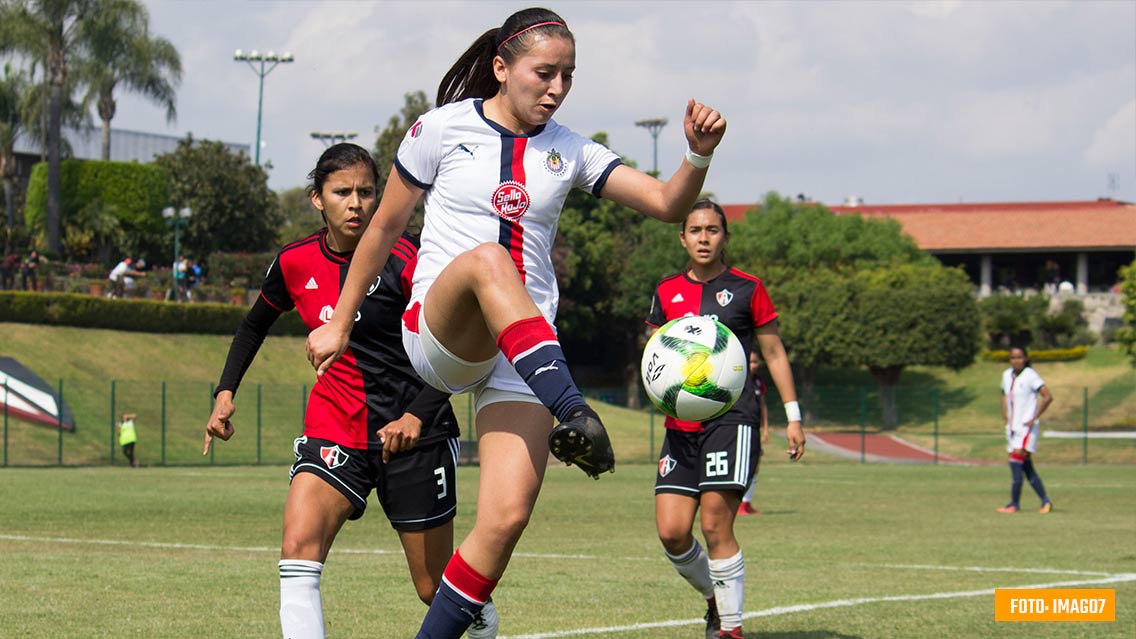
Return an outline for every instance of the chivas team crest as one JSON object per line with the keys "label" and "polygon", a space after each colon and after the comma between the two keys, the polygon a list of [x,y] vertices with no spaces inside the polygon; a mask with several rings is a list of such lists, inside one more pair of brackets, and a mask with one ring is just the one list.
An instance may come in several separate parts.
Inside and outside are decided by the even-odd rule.
{"label": "chivas team crest", "polygon": [[523,216],[529,207],[530,203],[529,195],[524,186],[518,182],[510,180],[501,183],[494,192],[491,198],[491,204],[498,215],[506,219],[515,220]]}
{"label": "chivas team crest", "polygon": [[320,456],[330,470],[336,468],[346,463],[349,456],[337,445],[320,448]]}
{"label": "chivas team crest", "polygon": [[667,455],[659,460],[659,466],[658,470],[661,477],[666,477],[674,469],[677,464],[675,460],[668,455]]}
{"label": "chivas team crest", "polygon": [[716,299],[720,306],[725,307],[731,302],[734,296],[731,292],[726,289],[723,289],[716,294]]}
{"label": "chivas team crest", "polygon": [[559,177],[565,174],[567,167],[560,152],[553,148],[548,153],[545,160],[544,165],[547,171],[554,176]]}

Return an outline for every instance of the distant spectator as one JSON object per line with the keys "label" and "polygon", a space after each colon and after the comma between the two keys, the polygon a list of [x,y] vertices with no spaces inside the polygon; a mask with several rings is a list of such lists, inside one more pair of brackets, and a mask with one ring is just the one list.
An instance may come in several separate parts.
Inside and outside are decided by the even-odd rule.
{"label": "distant spectator", "polygon": [[174,301],[182,301],[188,298],[187,280],[189,269],[189,264],[187,259],[184,255],[180,255],[173,265],[173,297]]}
{"label": "distant spectator", "polygon": [[119,439],[119,443],[122,448],[124,454],[132,467],[136,468],[140,465],[134,455],[134,450],[137,439],[136,430],[134,420],[137,416],[135,413],[125,413],[117,426]]}
{"label": "distant spectator", "polygon": [[25,290],[38,290],[37,272],[40,265],[41,259],[37,251],[33,249],[23,263],[21,271],[21,287]]}
{"label": "distant spectator", "polygon": [[20,264],[20,254],[13,252],[6,255],[0,263],[0,289],[7,290],[12,290],[15,286],[15,276]]}
{"label": "distant spectator", "polygon": [[132,258],[126,257],[115,266],[109,273],[108,278],[111,284],[110,293],[109,297],[125,297],[133,292],[135,281],[135,277],[143,276],[143,273],[137,270],[134,265]]}

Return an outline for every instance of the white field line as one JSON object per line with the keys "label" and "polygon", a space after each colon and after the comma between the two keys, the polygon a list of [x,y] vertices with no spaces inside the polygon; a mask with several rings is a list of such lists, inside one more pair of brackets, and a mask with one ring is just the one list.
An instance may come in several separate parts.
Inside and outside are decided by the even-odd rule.
{"label": "white field line", "polygon": [[[251,547],[122,540],[92,539],[0,534],[0,540],[70,544],[81,544],[181,550],[198,550],[216,552],[278,552],[280,547]],[[880,564],[860,562],[840,564],[849,567],[976,572],[1073,575],[1109,577],[1115,575],[1108,572],[1042,568],[963,566],[908,564]],[[577,554],[530,553],[518,552],[512,555],[517,558],[580,560],[603,560],[663,562],[662,555],[652,556],[601,557],[596,555]],[[330,553],[362,555],[402,555],[402,549],[367,549],[333,548]]]}
{"label": "white field line", "polygon": [[[994,588],[979,590],[935,593],[919,595],[906,595],[871,597],[837,600],[819,603],[777,607],[743,614],[743,619],[777,616],[823,609],[846,607],[885,602],[903,602],[948,599],[993,595]],[[553,639],[572,636],[599,635],[604,636],[614,633],[658,628],[697,625],[705,624],[704,619],[696,619],[649,622],[620,626],[589,628],[520,635],[502,636],[498,639]],[[1014,586],[1012,588],[1032,589],[1089,586],[1136,581],[1136,573],[1114,575],[1103,579],[1072,581]]]}

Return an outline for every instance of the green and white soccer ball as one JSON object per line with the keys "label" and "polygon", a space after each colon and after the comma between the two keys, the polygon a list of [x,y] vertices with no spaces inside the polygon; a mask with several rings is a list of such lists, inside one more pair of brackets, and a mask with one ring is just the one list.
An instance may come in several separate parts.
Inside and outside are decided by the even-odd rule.
{"label": "green and white soccer ball", "polygon": [[706,316],[687,316],[670,321],[657,330],[646,345],[641,364],[641,374],[647,395],[660,411],[677,419],[689,421],[706,421],[724,414],[740,398],[748,375],[746,355],[738,339],[726,326]]}

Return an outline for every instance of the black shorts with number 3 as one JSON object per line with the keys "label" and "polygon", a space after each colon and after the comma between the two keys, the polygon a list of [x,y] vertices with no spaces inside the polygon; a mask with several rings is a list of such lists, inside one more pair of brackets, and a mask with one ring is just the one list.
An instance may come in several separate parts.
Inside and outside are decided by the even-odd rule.
{"label": "black shorts with number 3", "polygon": [[677,494],[695,497],[705,491],[745,491],[756,470],[761,451],[761,444],[756,427],[744,424],[718,424],[699,432],[686,432],[668,429],[662,446],[656,477],[655,494]]}
{"label": "black shorts with number 3", "polygon": [[362,517],[371,491],[375,489],[379,502],[394,529],[407,532],[431,529],[451,521],[456,513],[456,464],[460,444],[457,438],[451,438],[392,455],[387,463],[382,462],[382,450],[365,450],[348,448],[329,440],[301,436],[294,441],[296,460],[291,469],[290,478],[303,471],[318,476],[345,496],[356,509],[349,519],[353,520]]}

